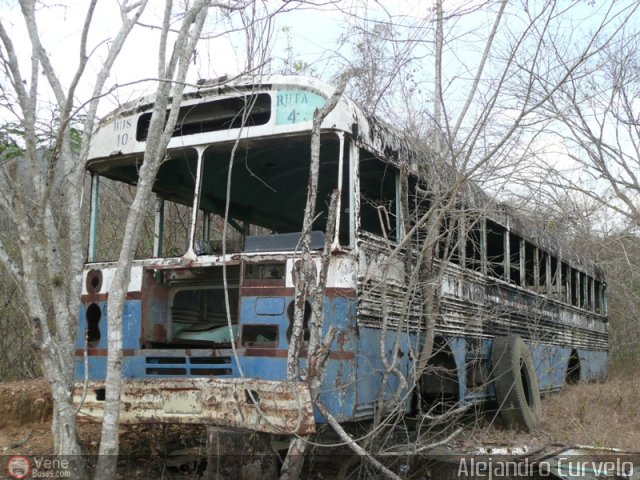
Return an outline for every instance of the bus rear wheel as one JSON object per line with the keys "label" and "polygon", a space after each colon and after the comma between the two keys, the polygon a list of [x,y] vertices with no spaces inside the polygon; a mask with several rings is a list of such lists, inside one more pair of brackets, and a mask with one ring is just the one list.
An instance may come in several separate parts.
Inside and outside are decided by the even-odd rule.
{"label": "bus rear wheel", "polygon": [[541,409],[539,386],[531,354],[525,343],[518,334],[495,338],[492,347],[493,384],[501,415],[506,425],[510,428],[529,431],[533,430],[539,421]]}

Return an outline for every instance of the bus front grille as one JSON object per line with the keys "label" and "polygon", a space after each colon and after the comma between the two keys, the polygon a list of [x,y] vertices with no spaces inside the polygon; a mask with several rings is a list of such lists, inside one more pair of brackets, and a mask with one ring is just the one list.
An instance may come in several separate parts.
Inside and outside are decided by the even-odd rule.
{"label": "bus front grille", "polygon": [[166,356],[146,357],[145,368],[145,374],[148,376],[230,376],[233,374],[231,357],[196,357],[182,356],[178,357]]}

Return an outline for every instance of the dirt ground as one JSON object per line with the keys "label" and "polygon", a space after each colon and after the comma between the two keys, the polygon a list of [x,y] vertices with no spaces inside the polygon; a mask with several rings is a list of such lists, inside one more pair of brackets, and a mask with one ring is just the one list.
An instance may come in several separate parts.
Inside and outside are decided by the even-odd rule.
{"label": "dirt ground", "polygon": [[[205,429],[199,426],[171,425],[137,425],[121,427],[120,448],[123,474],[120,478],[158,478],[166,469],[172,473],[166,478],[176,478],[193,477],[197,459],[203,457],[197,453],[205,441]],[[0,383],[0,458],[8,458],[14,455],[31,457],[51,454],[53,445],[50,424],[52,405],[48,387],[44,379]],[[97,454],[100,437],[100,425],[93,423],[78,423],[78,433],[81,443],[90,457]],[[0,465],[0,479],[4,473],[4,465]]]}
{"label": "dirt ground", "polygon": [[[526,434],[505,430],[492,423],[490,414],[470,423],[456,441],[469,445],[493,444],[508,445],[543,445],[553,443],[617,448],[629,451],[640,451],[640,375],[635,375],[614,376],[602,384],[580,384],[567,387],[562,391],[545,397],[542,402],[543,414],[540,424],[534,432]],[[127,473],[127,478],[152,478],[165,471],[173,472],[166,478],[193,477],[197,467],[196,458],[201,457],[205,438],[204,428],[196,426],[137,425],[121,427],[121,457],[133,461],[134,472]],[[46,381],[40,379],[0,384],[0,456],[23,455],[46,455],[52,453],[52,440],[49,422],[51,410],[51,402]],[[80,440],[90,454],[95,454],[99,443],[100,425],[82,422],[78,427]]]}

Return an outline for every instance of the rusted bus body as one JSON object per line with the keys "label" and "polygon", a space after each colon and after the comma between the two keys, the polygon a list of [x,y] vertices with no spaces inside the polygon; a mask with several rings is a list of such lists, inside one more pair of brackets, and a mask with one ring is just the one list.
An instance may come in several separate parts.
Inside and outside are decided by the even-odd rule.
{"label": "rusted bus body", "polygon": [[[585,271],[591,293],[586,292],[587,304],[573,304],[563,288],[561,273],[540,284],[539,267],[534,273],[539,285],[518,285],[504,277],[486,273],[488,264],[485,251],[478,270],[465,267],[465,258],[459,258],[454,262],[435,259],[436,269],[445,261],[439,292],[440,307],[436,317],[435,329],[438,355],[432,357],[432,367],[455,371],[455,379],[443,388],[442,378],[437,377],[425,388],[427,393],[436,397],[441,394],[465,402],[481,399],[493,399],[491,351],[494,337],[516,334],[525,340],[532,353],[541,392],[557,390],[572,380],[588,381],[602,379],[607,373],[608,327],[606,312],[605,283],[599,270],[588,264],[582,264]],[[411,345],[418,345],[425,329],[422,313],[422,298],[419,291],[409,292],[402,282],[404,260],[401,254],[395,261],[396,278],[360,275],[358,289],[359,308],[357,321],[361,335],[369,329],[379,331],[384,321],[387,329],[405,331]],[[362,255],[368,259],[360,264],[382,264],[390,249],[385,242],[375,241],[369,236],[360,242]],[[382,301],[386,304],[383,316]]]}
{"label": "rusted bus body", "polygon": [[[206,255],[187,262],[180,258],[135,261],[124,310],[123,378],[124,386],[122,421],[126,423],[147,422],[206,423],[275,433],[311,433],[316,430],[308,383],[286,381],[287,346],[294,291],[292,275],[294,257],[290,253],[274,254]],[[321,398],[339,419],[349,420],[354,403],[356,342],[355,313],[355,292],[350,281],[355,261],[344,253],[332,259],[325,301],[325,324],[336,327],[338,332],[327,362],[327,373],[332,382],[321,394]],[[113,263],[90,264],[85,274],[85,292],[82,299],[81,323],[87,326],[78,340],[76,355],[76,378],[79,382],[85,376],[84,335],[88,333],[87,359],[89,383],[86,389],[78,383],[74,392],[76,402],[80,402],[85,391],[82,414],[90,418],[100,415],[104,398],[108,328],[106,318],[110,281],[114,272]],[[179,338],[171,330],[170,319],[176,319],[175,300],[181,293],[199,289],[215,291],[214,299],[220,300],[224,292],[222,281],[223,263],[227,271],[228,288],[233,302],[232,315],[235,349],[227,339],[206,341],[194,331],[194,338]],[[248,271],[257,266],[284,274],[280,278],[255,279]],[[306,364],[306,350],[301,355],[302,364]],[[95,311],[101,312],[99,318],[91,317]],[[215,314],[224,314],[218,309]]]}
{"label": "rusted bus body", "polygon": [[[294,272],[307,187],[312,112],[330,97],[333,89],[308,78],[271,76],[258,85],[242,79],[231,84],[207,84],[185,95],[176,131],[153,188],[160,198],[192,207],[189,243],[183,255],[163,258],[162,242],[157,240],[152,256],[134,262],[124,310],[122,419],[126,422],[205,423],[275,433],[311,433],[324,418],[312,405],[306,379],[286,380],[286,363],[293,312]],[[562,387],[572,364],[583,380],[598,377],[606,370],[606,308],[604,282],[598,269],[563,251],[502,206],[466,216],[477,226],[477,248],[460,244],[457,255],[435,260],[436,265],[447,264],[439,288],[441,308],[437,315],[435,364],[455,372],[445,383],[430,377],[415,378],[415,361],[425,327],[420,292],[407,281],[406,254],[415,265],[417,248],[409,245],[392,255],[393,247],[404,238],[405,223],[401,213],[402,195],[416,195],[401,188],[400,168],[407,165],[413,184],[420,181],[416,165],[421,159],[399,136],[344,97],[322,124],[318,218],[313,227],[312,244],[317,270],[325,240],[332,244],[324,304],[324,330],[336,327],[319,398],[337,420],[344,422],[372,418],[381,398],[395,399],[395,408],[410,411],[414,386],[422,381],[425,393],[451,395],[462,401],[493,397],[490,355],[494,336],[518,332],[532,350],[543,390]],[[124,107],[105,119],[94,136],[88,167],[94,176],[90,261],[86,267],[76,355],[76,402],[83,400],[82,415],[99,418],[104,399],[108,329],[106,308],[116,264],[96,261],[97,180],[100,176],[135,184],[150,121],[150,102],[144,99]],[[228,177],[231,181],[228,227],[238,232],[239,242],[221,248],[208,216],[225,212]],[[324,237],[328,197],[337,188],[340,201],[334,239]],[[408,381],[404,387],[396,374],[384,376],[385,363],[394,363]],[[163,239],[161,208],[156,216],[156,239]],[[304,371],[306,363],[306,341],[299,358]]]}

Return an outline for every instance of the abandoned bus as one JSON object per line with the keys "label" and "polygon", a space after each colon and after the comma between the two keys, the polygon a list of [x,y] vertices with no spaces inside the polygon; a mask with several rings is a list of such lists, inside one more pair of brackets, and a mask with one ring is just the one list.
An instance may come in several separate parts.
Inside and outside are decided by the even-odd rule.
{"label": "abandoned bus", "polygon": [[[540,393],[559,389],[569,381],[597,379],[607,368],[607,309],[603,274],[594,264],[571,252],[544,230],[533,226],[502,204],[488,208],[467,204],[467,220],[456,224],[455,241],[446,256],[441,251],[432,261],[442,267],[436,294],[438,302],[430,370],[416,373],[416,360],[424,344],[425,321],[420,293],[410,289],[407,270],[415,266],[414,242],[402,243],[424,211],[429,188],[416,166],[420,157],[393,131],[343,96],[322,123],[318,198],[311,244],[317,263],[326,241],[331,245],[324,304],[323,329],[336,328],[318,398],[339,422],[372,419],[387,399],[392,407],[409,413],[421,400],[443,397],[464,403],[486,400],[499,402],[509,424],[530,427],[538,415]],[[287,358],[294,308],[294,264],[300,256],[299,247],[310,167],[310,142],[313,114],[331,95],[334,89],[307,77],[272,76],[256,84],[247,78],[228,82],[206,82],[184,94],[178,122],[153,187],[156,197],[153,255],[134,261],[123,314],[123,388],[121,421],[202,423],[263,432],[308,434],[327,419],[313,405],[305,378],[287,382]],[[104,400],[108,330],[106,307],[116,263],[97,260],[96,243],[100,236],[98,185],[101,177],[135,186],[149,128],[152,104],[148,98],[120,108],[103,120],[94,136],[87,165],[93,179],[89,260],[85,270],[76,358],[74,399],[83,402],[80,414],[89,417],[100,416]],[[182,245],[170,245],[165,212],[172,203],[190,211]],[[329,196],[338,190],[338,207],[333,238],[326,238]],[[221,234],[227,207],[227,239]],[[300,362],[307,361],[303,344]]]}

